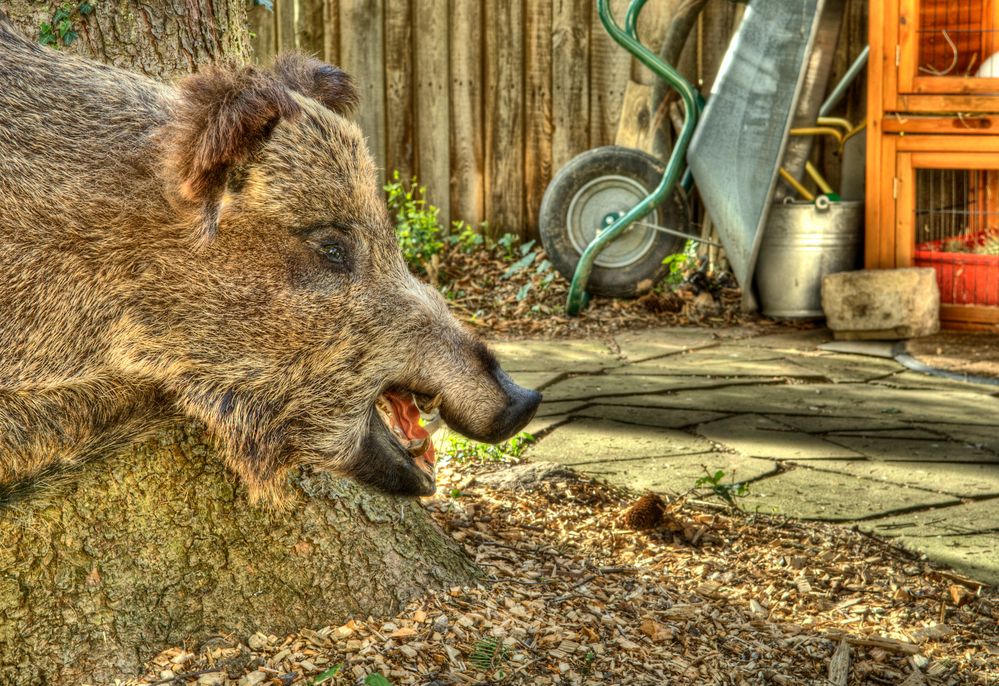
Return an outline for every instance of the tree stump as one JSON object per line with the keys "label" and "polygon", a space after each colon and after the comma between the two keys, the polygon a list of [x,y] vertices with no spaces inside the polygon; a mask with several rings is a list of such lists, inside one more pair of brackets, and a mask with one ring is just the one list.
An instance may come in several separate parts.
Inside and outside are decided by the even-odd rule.
{"label": "tree stump", "polygon": [[416,501],[384,497],[328,475],[299,473],[291,479],[297,498],[282,512],[251,505],[197,428],[185,425],[118,456],[93,462],[25,492],[17,501],[0,506],[0,683],[24,686],[53,683],[106,682],[123,675],[141,673],[144,663],[168,645],[191,646],[220,633],[244,638],[256,631],[277,634],[342,622],[349,617],[390,614],[415,594],[471,580],[476,571],[454,542],[441,532]]}

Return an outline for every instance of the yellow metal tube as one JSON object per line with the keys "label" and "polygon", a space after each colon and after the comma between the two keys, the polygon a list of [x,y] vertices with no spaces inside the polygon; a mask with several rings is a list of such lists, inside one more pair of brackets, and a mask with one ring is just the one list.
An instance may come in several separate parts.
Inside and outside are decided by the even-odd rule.
{"label": "yellow metal tube", "polygon": [[807,161],[805,165],[805,171],[824,194],[833,194],[834,192],[830,185],[811,162]]}
{"label": "yellow metal tube", "polygon": [[780,176],[796,191],[807,201],[811,202],[815,200],[815,195],[812,193],[785,169],[782,166],[779,170]]}

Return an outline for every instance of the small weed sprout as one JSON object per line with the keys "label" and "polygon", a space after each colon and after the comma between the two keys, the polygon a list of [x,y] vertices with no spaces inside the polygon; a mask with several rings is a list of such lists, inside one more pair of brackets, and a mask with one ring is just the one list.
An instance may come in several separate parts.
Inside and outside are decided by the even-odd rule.
{"label": "small weed sprout", "polygon": [[701,477],[695,481],[694,488],[697,489],[708,487],[713,495],[718,496],[733,508],[739,508],[734,498],[745,497],[749,491],[748,486],[744,483],[721,483],[726,473],[722,470],[717,470],[713,473],[705,467],[705,476]]}
{"label": "small weed sprout", "polygon": [[476,464],[498,462],[515,462],[529,445],[536,439],[530,433],[522,432],[505,442],[497,445],[482,444],[463,437],[450,431],[445,437],[439,449],[441,456],[441,463],[452,461],[459,464]]}

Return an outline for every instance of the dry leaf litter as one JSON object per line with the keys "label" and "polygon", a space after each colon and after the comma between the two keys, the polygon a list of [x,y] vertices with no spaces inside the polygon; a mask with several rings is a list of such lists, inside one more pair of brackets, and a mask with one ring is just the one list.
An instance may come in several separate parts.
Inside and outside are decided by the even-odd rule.
{"label": "dry leaf litter", "polygon": [[235,637],[207,646],[178,646],[155,657],[145,678],[120,684],[259,685],[386,683],[369,676],[378,673],[394,685],[531,684],[942,685],[999,683],[999,593],[972,580],[935,567],[886,543],[839,526],[794,521],[722,508],[690,493],[670,498],[634,495],[558,471],[529,488],[497,490],[484,485],[497,470],[495,462],[443,466],[439,496],[424,501],[429,512],[485,572],[479,584],[433,592],[413,600],[393,618],[356,618],[343,625],[301,630],[296,635]]}

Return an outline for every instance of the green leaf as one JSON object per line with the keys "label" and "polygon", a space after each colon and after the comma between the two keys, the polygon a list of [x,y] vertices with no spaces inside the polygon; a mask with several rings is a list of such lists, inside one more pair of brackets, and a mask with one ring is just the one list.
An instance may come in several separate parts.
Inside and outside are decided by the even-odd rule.
{"label": "green leaf", "polygon": [[365,686],[392,686],[390,682],[383,676],[379,673],[369,673],[366,677],[364,682]]}
{"label": "green leaf", "polygon": [[524,283],[518,291],[516,298],[517,302],[522,302],[527,296],[533,284],[529,281]]}
{"label": "green leaf", "polygon": [[537,256],[537,253],[531,253],[526,255],[510,266],[501,278],[506,279],[528,267],[533,263]]}
{"label": "green leaf", "polygon": [[75,41],[78,36],[77,31],[69,30],[63,34],[63,41],[64,45],[69,46]]}
{"label": "green leaf", "polygon": [[78,7],[80,14],[84,16],[88,15],[92,13],[94,9],[93,5],[87,2],[82,2]]}
{"label": "green leaf", "polygon": [[532,249],[536,242],[534,239],[525,243],[520,246],[520,251],[521,255],[527,255]]}
{"label": "green leaf", "polygon": [[315,677],[312,682],[313,685],[317,685],[327,681],[340,672],[343,666],[343,663],[339,663],[329,668]]}

